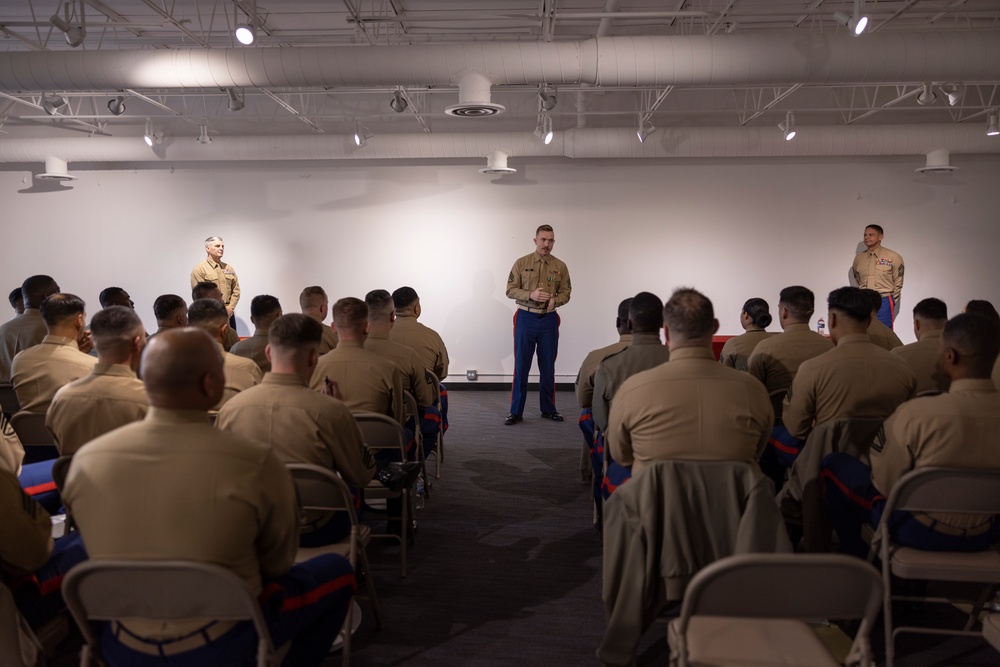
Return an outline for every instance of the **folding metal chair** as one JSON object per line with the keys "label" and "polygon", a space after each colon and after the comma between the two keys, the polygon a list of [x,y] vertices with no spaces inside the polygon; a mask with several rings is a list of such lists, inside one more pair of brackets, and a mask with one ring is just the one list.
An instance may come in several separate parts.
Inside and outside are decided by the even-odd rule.
{"label": "folding metal chair", "polygon": [[20,403],[12,384],[10,383],[0,383],[0,411],[9,417],[20,411]]}
{"label": "folding metal chair", "polygon": [[421,475],[424,485],[424,494],[425,498],[430,498],[430,483],[427,474],[425,453],[421,428],[421,419],[418,405],[414,396],[408,391],[404,390],[404,408],[407,421],[411,420],[414,425],[414,439],[416,450],[416,457],[421,469]]}
{"label": "folding metal chair", "polygon": [[57,458],[59,454],[54,437],[45,424],[46,414],[21,411],[14,414],[10,420],[11,425],[25,451],[24,463],[33,463]]}
{"label": "folding metal chair", "polygon": [[[444,461],[444,455],[443,436],[444,432],[443,413],[443,408],[438,401],[438,406],[442,411],[442,423],[439,429],[435,444],[434,452],[435,456],[435,478],[440,480],[441,474],[441,466]],[[441,385],[439,380],[435,374],[429,370],[424,370],[428,381],[436,388],[436,395],[440,398],[441,390]]]}

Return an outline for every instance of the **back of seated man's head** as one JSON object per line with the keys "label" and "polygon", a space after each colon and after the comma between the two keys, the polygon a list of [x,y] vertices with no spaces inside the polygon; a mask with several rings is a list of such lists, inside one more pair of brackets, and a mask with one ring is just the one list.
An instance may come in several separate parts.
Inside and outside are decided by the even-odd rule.
{"label": "back of seated man's head", "polygon": [[229,316],[224,305],[215,299],[205,298],[193,301],[188,308],[188,321],[190,326],[204,330],[214,338],[221,337],[221,331],[224,325],[229,325]]}
{"label": "back of seated man's head", "polygon": [[303,313],[318,314],[325,318],[328,305],[328,296],[324,289],[320,286],[308,286],[301,291],[299,298],[300,309]]}
{"label": "back of seated man's head", "polygon": [[628,310],[628,318],[632,324],[632,333],[657,333],[664,325],[664,307],[662,302],[656,295],[649,292],[640,292],[631,299]]}
{"label": "back of seated man's head", "polygon": [[282,310],[279,302],[276,297],[269,295],[257,295],[251,301],[251,305],[250,310],[252,323],[257,327],[266,331],[271,324],[282,315]]}
{"label": "back of seated man's head", "polygon": [[685,343],[710,344],[712,336],[717,328],[712,302],[704,295],[691,288],[681,288],[675,291],[663,308],[663,320],[669,332],[670,342],[672,347]]}
{"label": "back of seated man's head", "polygon": [[933,327],[939,328],[943,327],[948,318],[947,313],[947,306],[942,300],[932,297],[921,300],[913,307],[913,315],[915,320],[919,320]]}
{"label": "back of seated man's head", "polygon": [[830,292],[828,299],[828,307],[830,311],[835,311],[838,315],[847,319],[857,325],[863,324],[866,328],[871,319],[872,303],[868,295],[861,289],[854,287],[842,287]]}
{"label": "back of seated man's head", "polygon": [[9,300],[11,307],[15,310],[16,314],[22,314],[24,310],[24,302],[22,289],[19,287],[11,291],[9,295]]}
{"label": "back of seated man's head", "polygon": [[784,308],[788,310],[788,318],[787,323],[809,323],[815,308],[815,297],[813,292],[804,286],[790,286],[781,290],[778,303],[779,309]]}
{"label": "back of seated man's head", "polygon": [[368,323],[368,307],[364,301],[353,297],[345,297],[335,303],[332,310],[334,324],[342,339],[347,338],[359,339],[363,338],[366,332]]}
{"label": "back of seated man's head", "polygon": [[[1000,320],[973,314],[960,314],[947,322],[942,333],[941,344],[942,355],[947,355],[950,349],[956,358],[953,363],[968,370],[967,377],[982,378],[990,377],[1000,349]],[[949,364],[941,364],[947,369]]]}
{"label": "back of seated man's head", "polygon": [[22,295],[25,308],[39,308],[44,300],[51,295],[59,292],[60,288],[54,279],[47,275],[36,275],[28,278],[22,283]]}
{"label": "back of seated man's head", "polygon": [[189,328],[176,328],[164,332],[151,339],[142,356],[141,373],[150,405],[161,408],[210,410],[222,399],[225,380],[222,354],[209,334],[199,329]]}
{"label": "back of seated man's head", "polygon": [[291,313],[278,317],[270,326],[268,330],[268,342],[273,354],[303,354],[308,355],[310,351],[318,351],[324,330],[318,320],[303,314]]}
{"label": "back of seated man's head", "polygon": [[620,335],[630,333],[629,314],[632,301],[632,296],[621,301],[618,306],[616,320],[616,327]]}
{"label": "back of seated man's head", "polygon": [[868,301],[872,313],[876,313],[881,309],[882,301],[882,296],[878,291],[866,288],[861,290]]}
{"label": "back of seated man's head", "polygon": [[207,299],[214,299],[220,302],[222,301],[222,294],[221,290],[215,282],[207,281],[203,281],[197,283],[192,289],[192,300]]}
{"label": "back of seated man's head", "polygon": [[85,302],[78,296],[67,293],[57,293],[49,296],[41,303],[41,314],[46,326],[50,331],[54,328],[65,326],[79,319],[80,329],[85,318]]}
{"label": "back of seated man's head", "polygon": [[101,291],[99,297],[99,301],[102,308],[107,308],[111,306],[121,306],[134,308],[134,303],[131,299],[129,294],[121,287],[108,287]]}
{"label": "back of seated man's head", "polygon": [[96,313],[92,319],[90,325],[92,338],[100,358],[111,363],[117,363],[129,356],[136,338],[145,339],[145,334],[141,320],[132,309],[122,306],[109,306]]}
{"label": "back of seated man's head", "polygon": [[963,312],[967,314],[974,314],[1000,320],[1000,314],[989,300],[970,300],[966,306]]}
{"label": "back of seated man's head", "polygon": [[417,292],[411,287],[407,286],[403,286],[395,290],[392,294],[392,298],[396,312],[404,312],[413,309],[419,300]]}
{"label": "back of seated man's head", "polygon": [[[153,304],[154,315],[156,318],[158,326],[169,328],[187,325],[187,317],[186,319],[187,306],[183,298],[177,295],[171,294],[166,294],[157,297]],[[184,314],[183,318],[178,317],[182,310]]]}
{"label": "back of seated man's head", "polygon": [[374,325],[385,325],[392,321],[395,307],[393,297],[387,290],[381,289],[370,291],[365,298],[365,302],[368,307],[368,319]]}

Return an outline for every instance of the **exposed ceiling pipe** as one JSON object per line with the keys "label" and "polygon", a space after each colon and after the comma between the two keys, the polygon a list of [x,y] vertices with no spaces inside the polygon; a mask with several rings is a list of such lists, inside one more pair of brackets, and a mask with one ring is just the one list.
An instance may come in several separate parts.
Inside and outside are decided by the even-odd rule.
{"label": "exposed ceiling pipe", "polygon": [[510,42],[396,46],[348,46],[241,49],[178,49],[17,52],[0,52],[0,91],[74,91],[140,89],[199,89],[243,87],[263,88],[341,86],[453,85],[463,72],[485,72],[495,84],[590,84],[605,86],[853,84],[928,81],[991,81],[1000,79],[1000,32],[885,32],[859,40],[843,34],[793,33],[642,37],[606,37],[574,42]]}
{"label": "exposed ceiling pipe", "polygon": [[[581,128],[586,126],[586,116],[585,112],[587,105],[585,89],[581,89],[576,93],[577,127]],[[605,17],[600,20],[595,37],[602,38],[607,37],[610,33],[613,18]],[[607,0],[604,10],[606,14],[618,13],[619,0]],[[589,84],[583,84],[584,88],[589,87]]]}
{"label": "exposed ceiling pipe", "polygon": [[774,127],[740,127],[662,128],[643,143],[639,143],[632,128],[574,129],[563,132],[547,147],[530,133],[380,134],[358,149],[348,137],[335,135],[214,137],[210,146],[178,137],[166,138],[154,152],[137,137],[0,138],[0,163],[38,163],[56,155],[64,161],[76,163],[181,163],[190,162],[392,159],[481,159],[501,150],[513,159],[534,156],[598,159],[784,157],[921,155],[942,148],[953,154],[986,153],[1000,154],[1000,143],[987,137],[979,124],[959,124],[883,126],[802,126],[796,140],[788,143]]}

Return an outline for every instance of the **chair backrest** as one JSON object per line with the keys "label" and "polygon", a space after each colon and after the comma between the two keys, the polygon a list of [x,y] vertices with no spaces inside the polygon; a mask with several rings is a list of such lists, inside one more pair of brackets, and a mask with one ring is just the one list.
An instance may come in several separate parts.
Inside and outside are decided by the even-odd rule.
{"label": "chair backrest", "polygon": [[5,414],[12,415],[20,410],[20,403],[12,384],[10,383],[0,383],[0,412]]}
{"label": "chair backrest", "polygon": [[45,425],[46,414],[42,413],[36,413],[24,411],[19,411],[11,417],[11,425],[23,446],[55,446],[55,440],[52,434]]}
{"label": "chair backrest", "polygon": [[882,597],[881,577],[874,567],[859,559],[836,554],[747,554],[724,558],[701,570],[691,581],[683,599],[680,621],[681,629],[685,629],[691,617],[696,615],[766,618],[793,618],[804,619],[827,618],[842,619],[865,618],[873,622],[880,608]]}
{"label": "chair backrest", "polygon": [[420,419],[419,409],[415,398],[408,390],[404,390],[403,394],[404,398],[404,407],[407,418],[413,418],[416,424],[419,425]]}
{"label": "chair backrest", "polygon": [[62,491],[67,477],[72,459],[72,456],[61,456],[53,462],[51,470],[53,481],[60,492]]}
{"label": "chair backrest", "polygon": [[1000,470],[960,469],[929,467],[911,471],[898,480],[891,490],[882,517],[888,517],[893,510],[925,512],[958,512],[968,514],[1000,514]]}
{"label": "chair backrest", "polygon": [[780,421],[783,410],[783,401],[788,392],[787,388],[775,390],[769,392],[769,397],[774,413],[776,422]]}
{"label": "chair backrest", "polygon": [[435,391],[435,397],[434,404],[437,405],[439,401],[440,393],[441,390],[440,385],[440,380],[432,371],[425,369],[425,375],[427,382],[433,386]]}
{"label": "chair backrest", "polygon": [[357,522],[354,512],[354,502],[348,485],[337,474],[330,470],[316,465],[306,464],[288,463],[287,467],[291,474],[297,490],[300,507],[304,510],[337,511],[347,511],[351,517],[352,525]]}
{"label": "chair backrest", "polygon": [[402,459],[406,461],[406,446],[405,435],[401,426],[397,421],[386,415],[369,412],[352,413],[360,428],[365,444],[372,450],[385,449],[399,449]]}
{"label": "chair backrest", "polygon": [[170,622],[193,618],[253,622],[259,638],[258,661],[274,652],[273,644],[257,600],[245,581],[232,572],[216,565],[187,561],[150,561],[88,560],[72,568],[63,580],[62,593],[66,603],[89,645],[96,649],[100,643],[89,621],[103,621],[127,618]]}

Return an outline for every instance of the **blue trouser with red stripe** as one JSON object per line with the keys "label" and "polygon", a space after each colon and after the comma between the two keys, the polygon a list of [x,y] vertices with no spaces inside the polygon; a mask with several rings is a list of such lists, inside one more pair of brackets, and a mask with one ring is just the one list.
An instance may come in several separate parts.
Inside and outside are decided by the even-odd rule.
{"label": "blue trouser with red stripe", "polygon": [[786,470],[792,467],[805,442],[791,435],[787,428],[780,424],[773,427],[767,444],[760,458],[760,466],[762,470],[774,483],[776,491],[784,487]]}
{"label": "blue trouser with red stripe", "polygon": [[32,574],[13,578],[7,582],[19,611],[31,627],[38,627],[56,616],[65,606],[61,594],[61,585],[64,575],[74,566],[88,558],[79,532],[73,532],[55,541],[52,551],[46,563]]}
{"label": "blue trouser with red stripe", "polygon": [[432,405],[421,409],[421,423],[420,427],[424,442],[425,455],[435,450],[438,434],[443,432],[444,425],[443,414],[437,407]]}
{"label": "blue trouser with red stripe", "polygon": [[877,315],[878,320],[891,329],[893,328],[893,323],[895,315],[895,298],[891,295],[883,295],[881,305]]}
{"label": "blue trouser with red stripe", "polygon": [[539,373],[539,386],[540,408],[542,413],[556,413],[555,400],[555,361],[557,356],[560,318],[555,311],[546,313],[530,313],[524,310],[518,309],[513,318],[513,328],[515,360],[511,398],[510,414],[523,415],[527,395],[528,377],[537,346]]}
{"label": "blue trouser with red stripe", "polygon": [[[869,552],[862,538],[862,528],[866,523],[876,527],[881,519],[886,499],[871,483],[871,468],[853,456],[842,452],[836,452],[825,456],[822,466],[821,477],[824,497],[831,523],[839,538],[841,552],[863,557]],[[1000,539],[1000,522],[994,516],[991,529],[977,535],[955,535],[942,533],[916,519],[909,512],[895,511],[890,520],[890,532],[895,542],[904,546],[931,551],[985,551]]]}
{"label": "blue trouser with red stripe", "polygon": [[439,404],[441,419],[441,432],[446,433],[449,427],[448,414],[448,393],[444,384],[439,384]]}
{"label": "blue trouser with red stripe", "polygon": [[[291,641],[291,648],[282,664],[309,667],[321,665],[345,619],[355,587],[355,577],[349,562],[341,556],[331,554],[317,557],[294,566],[285,574],[265,583],[259,598],[264,618],[276,647]],[[111,624],[105,624],[101,646],[103,655],[112,667],[161,667],[165,665],[182,665],[186,667],[216,667],[220,665],[254,665],[258,638],[251,623],[241,622],[228,632],[198,648],[162,657],[133,650],[117,641]],[[152,650],[170,642],[148,642]],[[120,626],[118,632],[127,632]]]}
{"label": "blue trouser with red stripe", "polygon": [[45,508],[51,514],[60,514],[61,498],[53,480],[52,469],[55,459],[33,463],[23,464],[18,478],[21,486],[25,493]]}

